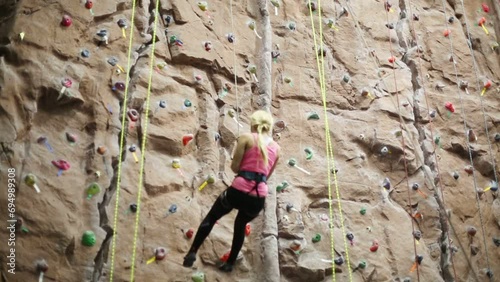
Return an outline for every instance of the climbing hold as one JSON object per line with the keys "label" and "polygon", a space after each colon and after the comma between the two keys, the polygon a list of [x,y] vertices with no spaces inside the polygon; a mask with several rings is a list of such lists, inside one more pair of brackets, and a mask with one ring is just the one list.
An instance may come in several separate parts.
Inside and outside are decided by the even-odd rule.
{"label": "climbing hold", "polygon": [[354,244],[354,236],[352,232],[347,232],[346,237],[349,241],[352,247]]}
{"label": "climbing hold", "polygon": [[459,177],[459,173],[455,171],[454,173],[453,171],[453,178],[456,180],[458,180]]}
{"label": "climbing hold", "polygon": [[327,21],[327,25],[328,27],[333,29],[337,31],[338,31],[338,29],[335,25],[335,23],[334,19],[328,19]]}
{"label": "climbing hold", "polygon": [[342,78],[343,82],[348,83],[349,83],[350,79],[350,76],[348,74],[344,74],[343,79]]}
{"label": "climbing hold", "polygon": [[275,16],[278,16],[278,9],[280,6],[280,4],[278,0],[270,0],[271,4],[274,6],[275,10]]}
{"label": "climbing hold", "polygon": [[108,64],[110,64],[112,66],[116,66],[118,62],[118,58],[117,60],[115,57],[111,57],[107,60]]}
{"label": "climbing hold", "polygon": [[371,253],[372,252],[376,252],[378,250],[379,244],[377,240],[373,240],[372,245],[370,248]]}
{"label": "climbing hold", "polygon": [[172,167],[178,171],[182,177],[184,177],[183,170],[182,172],[180,161],[179,159],[173,159],[171,163]]}
{"label": "climbing hold", "polygon": [[59,169],[57,176],[60,176],[62,173],[62,171],[65,171],[69,169],[70,168],[70,164],[67,161],[63,160],[53,160],[52,163],[55,166]]}
{"label": "climbing hold", "polygon": [[391,187],[390,179],[389,178],[385,178],[383,181],[382,185],[385,189],[389,190]]}
{"label": "climbing hold", "polygon": [[419,185],[418,183],[414,183],[412,186],[412,188],[413,190],[418,192],[420,194],[425,198],[427,198],[427,195],[424,193],[419,189]]}
{"label": "climbing hold", "polygon": [[227,35],[227,39],[230,43],[234,43],[235,39],[235,38],[234,34],[230,33],[228,34]]}
{"label": "climbing hold", "polygon": [[98,46],[101,46],[103,44],[108,45],[109,35],[107,30],[105,29],[100,29],[96,34],[98,38]]}
{"label": "climbing hold", "polygon": [[318,114],[319,113],[314,112],[310,112],[309,114],[308,112],[307,119],[308,120],[319,120],[320,118]]}
{"label": "climbing hold", "polygon": [[207,41],[205,42],[204,43],[205,52],[206,50],[207,52],[211,51],[212,47],[212,43],[210,41]]}
{"label": "climbing hold", "polygon": [[435,110],[433,110],[429,112],[429,116],[432,118],[435,118],[437,113]]}
{"label": "climbing hold", "polygon": [[455,109],[452,103],[451,102],[447,102],[445,103],[445,107],[450,113],[454,113],[455,111]]}
{"label": "climbing hold", "polygon": [[344,262],[344,261],[343,257],[338,257],[334,259],[334,263],[339,266],[341,266]]}
{"label": "climbing hold", "polygon": [[373,100],[374,98],[369,91],[369,89],[367,88],[363,88],[361,91],[361,95],[364,97],[368,96],[369,97]]}
{"label": "climbing hold", "polygon": [[169,213],[171,214],[176,213],[177,209],[177,205],[176,204],[172,204],[169,209]]}
{"label": "climbing hold", "polygon": [[159,103],[159,107],[162,108],[166,108],[167,104],[168,103],[164,100],[160,100]]}
{"label": "climbing hold", "polygon": [[37,179],[35,175],[30,173],[26,175],[24,179],[26,185],[27,185],[34,188],[37,193],[40,193],[40,190],[36,183]]}
{"label": "climbing hold", "polygon": [[290,184],[286,181],[284,181],[276,187],[276,191],[279,192],[283,192],[289,185]]}
{"label": "climbing hold", "polygon": [[418,14],[413,14],[413,20],[415,21],[419,21],[419,17]]}
{"label": "climbing hold", "polygon": [[467,228],[467,234],[472,237],[474,237],[476,235],[477,231],[475,227],[471,226],[470,226],[468,227]]}
{"label": "climbing hold", "polygon": [[205,280],[205,276],[203,272],[197,272],[193,274],[192,275],[191,277],[193,282],[204,282]]}
{"label": "climbing hold", "polygon": [[362,207],[360,210],[360,214],[363,215],[365,215],[367,211],[365,207]]}
{"label": "climbing hold", "polygon": [[500,133],[496,133],[494,137],[494,139],[496,142],[500,142]]}
{"label": "climbing hold", "polygon": [[185,232],[185,236],[189,239],[191,239],[192,238],[194,234],[194,230],[191,228],[189,229]]}
{"label": "climbing hold", "polygon": [[201,1],[197,3],[197,4],[200,9],[200,10],[205,11],[207,11],[208,7],[208,3],[205,1]]}
{"label": "climbing hold", "polygon": [[72,85],[72,80],[68,78],[64,78],[61,83],[63,87],[62,86],[62,90],[61,88],[59,95],[60,94],[57,99],[58,101],[66,91],[69,87],[70,89]]}
{"label": "climbing hold", "polygon": [[391,56],[388,60],[391,64],[395,62],[396,60],[397,59],[393,56]]}
{"label": "climbing hold", "polygon": [[85,8],[90,9],[88,10],[92,9],[93,5],[93,1],[89,0],[87,0],[85,4]]}
{"label": "climbing hold", "polygon": [[469,141],[469,142],[473,142],[477,141],[477,137],[473,130],[471,129],[470,128],[467,132],[468,137]]}
{"label": "climbing hold", "polygon": [[256,29],[256,25],[255,21],[249,21],[247,24],[247,25],[250,29],[254,31],[255,35],[260,39],[262,39],[262,37],[258,34]]}
{"label": "climbing hold", "polygon": [[274,50],[271,52],[271,56],[274,62],[277,62],[278,57],[281,55],[279,51],[280,50]]}
{"label": "climbing hold", "polygon": [[484,84],[481,94],[482,97],[486,91],[492,86],[492,82],[489,80],[488,80],[484,82]]}
{"label": "climbing hold", "polygon": [[498,189],[498,184],[497,182],[492,180],[487,188],[484,189],[484,192],[491,190],[491,191],[496,192]]}
{"label": "climbing hold", "polygon": [[163,260],[166,256],[166,249],[162,247],[159,247],[154,249],[154,253],[155,255],[146,262],[146,264],[150,264],[158,260],[158,261]]}
{"label": "climbing hold", "polygon": [[315,12],[317,8],[316,3],[314,2],[310,2],[307,4],[307,8],[313,12]]}
{"label": "climbing hold", "polygon": [[248,236],[250,235],[251,230],[251,226],[248,222],[245,227],[245,235]]}
{"label": "climbing hold", "polygon": [[68,141],[69,142],[73,144],[77,142],[77,136],[74,134],[73,134],[66,132],[66,138]]}
{"label": "climbing hold", "polygon": [[423,259],[423,256],[421,255],[416,255],[414,264],[412,266],[410,270],[410,272],[416,271],[415,270],[418,266],[419,265],[420,265]]}
{"label": "climbing hold", "polygon": [[297,162],[294,158],[290,158],[288,162],[288,166],[289,165],[296,168],[305,173],[309,175],[311,174],[311,173],[304,169],[298,166],[297,167]]}
{"label": "climbing hold", "polygon": [[203,190],[208,184],[212,184],[215,183],[215,176],[211,174],[207,176],[206,180],[202,183],[198,189],[199,189],[199,191]]}
{"label": "climbing hold", "polygon": [[493,243],[494,243],[496,247],[500,247],[500,238],[497,238],[493,237]]}
{"label": "climbing hold", "polygon": [[81,56],[85,58],[89,58],[90,56],[90,51],[89,51],[85,49],[83,50],[82,50],[80,54],[81,54]]}
{"label": "climbing hold", "polygon": [[403,282],[411,282],[411,278],[409,277],[405,277],[403,280]]}
{"label": "climbing hold", "polygon": [[489,35],[489,32],[485,26],[486,20],[486,19],[487,18],[483,17],[478,21],[478,25],[485,31],[486,35]]}
{"label": "climbing hold", "polygon": [[72,20],[70,16],[68,15],[64,15],[61,22],[61,25],[65,27],[68,27],[72,25]]}
{"label": "climbing hold", "polygon": [[127,112],[127,115],[129,119],[133,122],[134,122],[138,121],[139,117],[139,114],[137,110],[133,109],[129,109]]}
{"label": "climbing hold", "polygon": [[422,235],[421,231],[417,230],[416,229],[413,233],[414,238],[418,241],[421,239]]}
{"label": "climbing hold", "polygon": [[474,168],[471,166],[469,165],[465,167],[464,170],[469,176],[473,174]]}
{"label": "climbing hold", "polygon": [[90,231],[85,231],[82,236],[82,243],[84,246],[88,246],[91,247],[95,245],[96,241],[96,237],[94,233],[95,232],[88,230]]}
{"label": "climbing hold", "polygon": [[302,245],[300,241],[298,240],[294,240],[290,245],[290,249],[294,251],[295,252],[299,252],[301,248]]}
{"label": "climbing hold", "polygon": [[87,189],[87,200],[90,200],[93,196],[98,194],[99,192],[100,194],[101,189],[99,185],[100,184],[93,182],[95,183],[90,184]]}
{"label": "climbing hold", "polygon": [[384,3],[384,7],[387,12],[390,12],[392,7],[392,5],[389,1],[385,1]]}
{"label": "climbing hold", "polygon": [[248,68],[249,73],[251,74],[253,78],[257,83],[259,82],[257,78],[256,73],[257,70],[255,65],[250,65]]}
{"label": "climbing hold", "polygon": [[289,30],[294,31],[296,30],[296,23],[292,21],[293,22],[289,22],[287,26]]}
{"label": "climbing hold", "polygon": [[488,5],[486,3],[482,3],[482,8],[485,13],[489,13],[490,9]]}
{"label": "climbing hold", "polygon": [[136,152],[137,148],[135,144],[133,144],[129,147],[129,151],[132,153],[136,163],[140,162],[139,161],[137,157]]}
{"label": "climbing hold", "polygon": [[448,22],[451,24],[453,24],[455,19],[452,15],[451,17],[448,18]]}
{"label": "climbing hold", "polygon": [[394,24],[392,23],[387,23],[385,26],[389,29],[394,29]]}
{"label": "climbing hold", "polygon": [[40,272],[40,274],[38,282],[42,282],[45,272],[47,272],[49,267],[48,266],[47,262],[43,259],[36,261],[36,266],[37,272]]}
{"label": "climbing hold", "polygon": [[492,277],[493,279],[493,275],[494,276],[492,271],[491,271],[489,268],[486,272],[487,277],[491,279]]}
{"label": "climbing hold", "polygon": [[313,153],[312,149],[308,147],[309,148],[305,148],[304,150],[306,154],[306,159],[308,160],[312,159],[313,155]]}
{"label": "climbing hold", "polygon": [[286,211],[288,212],[292,212],[290,211],[294,210],[294,208],[292,204],[290,203],[289,202],[286,206]]}
{"label": "climbing hold", "polygon": [[389,153],[390,153],[389,149],[385,146],[383,147],[382,147],[381,151],[381,155],[384,156],[385,156]]}
{"label": "climbing hold", "polygon": [[101,155],[104,155],[105,154],[107,150],[106,147],[102,146],[100,146],[97,148],[97,152]]}
{"label": "climbing hold", "polygon": [[192,106],[192,104],[190,100],[189,99],[185,99],[183,103],[183,107],[188,108]]}
{"label": "climbing hold", "polygon": [[127,27],[127,24],[125,19],[120,19],[117,21],[117,25],[121,28],[123,38],[126,38],[126,34],[125,31]]}
{"label": "climbing hold", "polygon": [[361,269],[365,269],[367,266],[367,265],[366,261],[361,261],[358,265],[357,267]]}
{"label": "climbing hold", "polygon": [[448,29],[447,29],[443,31],[443,35],[446,37],[448,37],[450,35],[451,31]]}
{"label": "climbing hold", "polygon": [[314,243],[317,243],[321,241],[321,234],[317,233],[312,239],[313,244]]}
{"label": "climbing hold", "polygon": [[168,26],[171,22],[172,21],[172,17],[170,15],[166,15],[165,17],[165,21],[167,28]]}
{"label": "climbing hold", "polygon": [[237,119],[236,113],[234,109],[229,109],[228,111],[228,115],[241,127],[242,127],[244,126],[240,123],[239,122]]}
{"label": "climbing hold", "polygon": [[131,205],[130,203],[129,209],[132,213],[136,213],[138,208],[137,204],[133,203]]}

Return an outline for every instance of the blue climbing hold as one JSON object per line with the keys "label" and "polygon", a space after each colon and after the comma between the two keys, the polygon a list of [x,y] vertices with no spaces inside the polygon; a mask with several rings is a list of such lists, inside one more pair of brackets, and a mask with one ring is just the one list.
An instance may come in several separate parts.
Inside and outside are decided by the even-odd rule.
{"label": "blue climbing hold", "polygon": [[85,49],[81,51],[81,56],[85,58],[89,58],[90,56],[90,51],[89,51]]}

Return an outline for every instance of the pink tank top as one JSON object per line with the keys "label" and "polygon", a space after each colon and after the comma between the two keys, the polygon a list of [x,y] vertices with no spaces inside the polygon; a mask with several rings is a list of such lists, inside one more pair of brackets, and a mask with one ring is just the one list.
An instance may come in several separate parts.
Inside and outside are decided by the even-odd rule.
{"label": "pink tank top", "polygon": [[[272,141],[267,147],[268,155],[268,165],[266,168],[264,165],[264,161],[261,155],[260,150],[258,146],[258,134],[253,132],[254,140],[254,146],[246,151],[241,162],[239,171],[247,171],[261,173],[268,176],[270,171],[276,162],[279,146]],[[244,178],[237,176],[233,181],[231,186],[236,189],[243,192],[248,193],[255,196],[266,197],[268,193],[268,187],[266,183],[260,183],[257,189],[252,191],[255,185],[255,181],[251,181]]]}

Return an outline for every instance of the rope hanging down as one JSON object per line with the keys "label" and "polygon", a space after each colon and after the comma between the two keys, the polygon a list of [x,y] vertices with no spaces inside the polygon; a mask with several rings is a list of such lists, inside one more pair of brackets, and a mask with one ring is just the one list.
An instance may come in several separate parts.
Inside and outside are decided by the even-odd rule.
{"label": "rope hanging down", "polygon": [[[405,138],[403,132],[402,132],[401,136],[403,152],[403,156],[406,182],[407,184],[408,199],[410,207],[412,206],[411,196],[410,191],[411,191],[411,187],[409,182],[408,167],[406,156],[406,149]],[[395,94],[397,102],[397,108],[399,115],[400,128],[402,128],[403,121],[401,113],[401,107],[397,85],[397,78],[395,70],[395,60],[392,61],[393,76],[394,78]],[[391,58],[393,57],[393,53],[392,43],[390,39],[391,35],[390,33],[391,29],[387,28],[389,41],[388,42]],[[420,282],[420,263],[417,262],[413,265],[416,266],[417,276],[417,280]],[[416,245],[416,240],[412,240],[414,249],[415,259],[418,255]],[[415,228],[413,219],[411,219],[412,233],[413,235],[415,231]],[[384,7],[386,13],[386,17],[388,23],[389,21],[389,11]]]}
{"label": "rope hanging down", "polygon": [[116,196],[114,209],[113,226],[113,231],[111,251],[111,261],[110,266],[109,281],[112,282],[114,274],[114,268],[116,248],[117,224],[118,214],[121,183],[122,161],[123,157],[124,139],[126,129],[125,125],[127,113],[127,103],[128,93],[130,82],[130,76],[129,71],[131,67],[131,57],[135,23],[135,19],[136,1],[132,0],[132,13],[130,23],[130,31],[127,61],[126,84],[125,82],[124,99],[122,105],[122,118],[121,125],[120,142],[118,163],[118,167],[116,185]]}
{"label": "rope hanging down", "polygon": [[[233,47],[233,65],[234,79],[234,83],[236,102],[236,116],[237,124],[240,124],[240,115],[239,110],[240,112],[239,105],[238,88],[237,77],[237,73],[236,66],[237,68],[236,61],[236,44],[237,40],[232,41]],[[233,0],[230,0],[230,9],[231,27],[231,31],[234,35],[235,32],[234,28],[233,7]],[[240,134],[240,126],[238,126],[237,136],[241,135]]]}
{"label": "rope hanging down", "polygon": [[[460,102],[465,134],[465,138],[469,155],[470,162],[472,167],[474,168],[473,158],[472,155],[472,151],[468,137],[467,120],[463,101],[460,86],[460,82],[458,76],[458,72],[455,60],[452,61],[455,73],[456,83]],[[478,189],[475,169],[473,169],[472,172],[474,188],[474,192],[478,209],[484,245],[487,265],[488,270],[492,270],[490,268],[488,252],[486,242],[484,226],[481,209],[480,203],[479,196],[477,192]],[[450,44],[450,49],[452,57],[454,58],[454,49],[453,45],[452,34],[450,34],[446,37],[448,37]],[[446,12],[446,6],[444,0],[442,1],[445,20],[446,29],[448,30],[448,22]],[[491,279],[493,277],[488,277]]]}
{"label": "rope hanging down", "polygon": [[[439,160],[436,155],[438,145],[434,142],[430,142],[433,144],[433,149],[435,158],[437,174],[438,174],[440,188],[441,200],[443,204],[443,210],[440,212],[446,212],[446,208],[444,195],[443,190],[443,183],[439,165]],[[419,39],[414,27],[414,24],[412,20],[409,20],[410,24],[410,29],[413,34],[415,42],[417,48],[419,48]],[[429,110],[430,106],[427,93],[425,86],[425,83],[422,83],[422,87],[426,104],[426,108]],[[431,117],[429,120],[429,127],[431,138],[431,140],[435,140],[433,130],[433,120]],[[454,279],[457,280],[457,276],[454,261],[454,256],[450,253],[450,257],[453,270]],[[418,55],[418,63],[420,76],[421,78],[423,74],[422,67],[422,59],[420,55]],[[446,235],[448,240],[448,244],[450,248],[452,245],[449,229],[447,229]],[[409,14],[413,15],[412,5],[412,1],[409,0]],[[446,215],[446,221],[449,226],[451,226],[451,223],[448,217]]]}
{"label": "rope hanging down", "polygon": [[147,133],[149,118],[150,102],[152,79],[154,66],[156,41],[158,18],[159,18],[158,13],[160,0],[156,0],[156,4],[154,12],[155,17],[153,30],[152,43],[149,78],[147,91],[146,102],[145,116],[144,127],[144,131],[142,141],[141,152],[143,152],[141,155],[140,165],[139,180],[137,191],[137,210],[135,220],[133,247],[131,270],[130,281],[133,282],[134,280],[137,241],[140,213],[141,194],[143,186],[144,169],[145,153],[147,137]]}
{"label": "rope hanging down", "polygon": [[[316,60],[319,74],[325,122],[325,132],[326,138],[325,142],[327,158],[327,177],[329,202],[331,247],[332,265],[332,280],[335,281],[335,269],[334,258],[335,254],[334,245],[333,222],[332,192],[331,185],[330,171],[333,170],[334,174],[334,179],[339,212],[340,221],[343,237],[349,276],[349,281],[353,282],[352,272],[349,257],[349,250],[347,242],[342,209],[340,195],[339,191],[334,159],[332,142],[330,136],[330,130],[328,121],[326,101],[326,90],[324,66],[324,58],[323,54],[324,52],[321,13],[322,15],[321,6],[321,0],[318,0],[318,14],[319,24],[320,48],[318,51],[318,45],[316,37],[315,25],[312,13],[312,7],[311,0],[309,0],[309,8],[316,56]],[[321,51],[321,65],[319,57]],[[330,168],[330,164],[332,164],[332,168]]]}

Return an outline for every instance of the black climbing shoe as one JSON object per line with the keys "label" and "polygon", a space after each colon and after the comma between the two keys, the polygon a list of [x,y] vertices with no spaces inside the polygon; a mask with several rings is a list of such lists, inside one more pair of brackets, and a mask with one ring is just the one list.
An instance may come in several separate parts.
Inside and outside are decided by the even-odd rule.
{"label": "black climbing shoe", "polygon": [[184,258],[183,265],[185,267],[192,267],[196,258],[196,253],[189,252]]}
{"label": "black climbing shoe", "polygon": [[232,272],[233,268],[233,265],[231,264],[225,263],[219,267],[220,270],[224,272]]}

